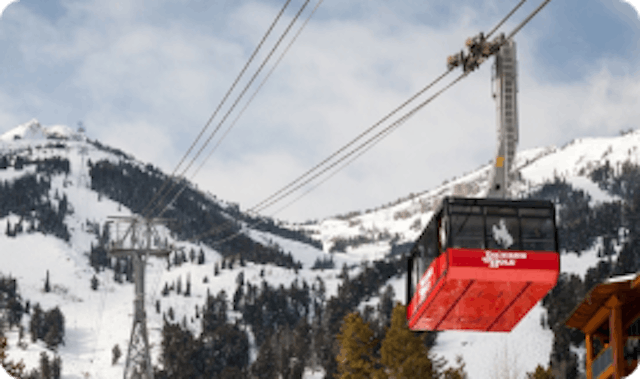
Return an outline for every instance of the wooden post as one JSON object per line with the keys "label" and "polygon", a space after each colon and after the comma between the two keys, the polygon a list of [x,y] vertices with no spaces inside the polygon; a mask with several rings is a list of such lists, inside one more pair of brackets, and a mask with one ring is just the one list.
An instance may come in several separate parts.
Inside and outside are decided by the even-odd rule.
{"label": "wooden post", "polygon": [[614,379],[622,379],[625,371],[624,350],[623,351],[624,343],[624,339],[622,325],[622,316],[621,303],[615,295],[611,297],[610,326],[610,338],[613,355],[613,359]]}
{"label": "wooden post", "polygon": [[586,378],[589,379],[593,379],[593,373],[592,369],[593,359],[593,338],[592,334],[588,333],[586,334],[585,334],[586,356]]}

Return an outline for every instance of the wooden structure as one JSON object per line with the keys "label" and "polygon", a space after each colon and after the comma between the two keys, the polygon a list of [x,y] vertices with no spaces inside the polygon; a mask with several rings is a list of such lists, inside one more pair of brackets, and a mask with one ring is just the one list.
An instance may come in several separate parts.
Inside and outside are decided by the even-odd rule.
{"label": "wooden structure", "polygon": [[637,356],[637,349],[628,350],[631,341],[640,337],[638,326],[640,322],[640,273],[611,278],[591,289],[583,300],[574,310],[565,323],[569,327],[579,329],[585,334],[586,358],[586,367],[587,379],[621,379],[633,372],[638,363]]}

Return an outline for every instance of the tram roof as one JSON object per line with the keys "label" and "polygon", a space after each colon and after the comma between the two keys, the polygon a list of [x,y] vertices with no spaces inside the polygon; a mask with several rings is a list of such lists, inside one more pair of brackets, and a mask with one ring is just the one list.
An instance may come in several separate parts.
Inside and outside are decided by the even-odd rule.
{"label": "tram roof", "polygon": [[448,196],[443,199],[442,204],[454,205],[471,206],[493,206],[517,208],[549,208],[553,207],[553,203],[547,200],[532,200],[528,199],[524,200],[520,200],[491,198],[465,198]]}

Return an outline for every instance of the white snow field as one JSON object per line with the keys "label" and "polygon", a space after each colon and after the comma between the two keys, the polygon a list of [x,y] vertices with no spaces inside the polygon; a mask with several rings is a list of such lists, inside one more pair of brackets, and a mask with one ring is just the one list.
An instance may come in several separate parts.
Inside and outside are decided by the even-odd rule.
{"label": "white snow field", "polygon": [[[114,283],[112,270],[95,273],[100,282],[97,292],[90,289],[90,281],[95,271],[89,266],[88,253],[96,236],[88,230],[87,221],[103,224],[109,215],[131,215],[130,209],[91,191],[86,162],[106,159],[116,162],[122,158],[88,144],[84,136],[62,126],[46,127],[33,120],[0,135],[0,152],[30,153],[45,157],[59,155],[70,160],[71,170],[68,176],[53,176],[51,199],[56,191],[67,196],[72,212],[65,220],[71,235],[69,243],[39,233],[21,234],[12,238],[0,232],[0,250],[5,258],[0,273],[17,278],[21,296],[33,305],[39,303],[45,311],[58,305],[65,316],[65,344],[59,347],[57,354],[63,359],[63,379],[112,378],[121,376],[132,322],[133,285]],[[173,306],[178,321],[186,315],[188,327],[197,332],[201,326],[198,319],[191,321],[195,306],[203,304],[207,291],[214,295],[224,288],[230,300],[235,290],[237,275],[243,270],[246,282],[261,283],[260,270],[265,269],[264,279],[272,286],[289,285],[295,280],[312,284],[318,276],[324,280],[328,298],[336,293],[340,280],[337,276],[345,263],[350,269],[350,276],[361,271],[361,263],[384,258],[393,239],[397,244],[411,242],[419,235],[442,197],[451,194],[482,196],[489,170],[486,165],[436,188],[401,200],[369,212],[343,217],[328,218],[317,223],[287,226],[307,230],[324,243],[323,250],[246,227],[246,232],[251,238],[269,244],[277,244],[304,265],[298,273],[271,265],[248,264],[221,271],[219,276],[213,277],[213,264],[221,259],[221,255],[211,248],[174,241],[187,249],[203,249],[206,259],[205,265],[187,263],[167,270],[165,261],[151,258],[147,268],[147,311],[153,362],[157,365],[160,351],[162,318],[155,310],[155,300],[160,300],[162,311]],[[509,333],[441,332],[434,352],[454,364],[456,355],[462,355],[470,379],[487,379],[508,368],[522,378],[539,364],[547,366],[552,344],[552,332],[542,327],[540,321],[545,309],[539,304]],[[526,150],[518,154],[516,166],[520,167],[523,179],[518,188],[523,194],[557,175],[590,194],[592,203],[612,201],[616,198],[599,189],[586,175],[606,158],[616,170],[627,159],[637,162],[637,147],[640,143],[640,133],[634,132],[621,137],[580,139],[561,148],[551,147]],[[39,353],[46,351],[52,356],[41,341],[31,343],[29,333],[25,338],[27,345],[24,350],[18,347],[18,332],[16,327],[7,333],[10,360],[23,360],[29,369],[38,367]],[[587,250],[562,254],[561,271],[582,276],[598,261],[599,242]],[[365,235],[370,241],[334,254],[335,269],[310,270],[316,258],[329,256],[329,250],[336,240]],[[172,292],[167,298],[160,295],[164,283],[188,277],[192,284],[190,297],[179,296]],[[405,301],[404,278],[394,277],[387,282],[394,288],[396,301]],[[34,170],[26,168],[22,170],[0,170],[0,181],[11,181]],[[46,148],[50,135],[66,138],[65,149]],[[111,364],[111,350],[117,343],[124,354],[115,365]],[[306,368],[305,378],[320,378],[325,375],[321,369]],[[15,214],[0,219],[0,227],[18,222]],[[52,291],[46,294],[43,290],[46,270],[49,270]],[[377,304],[379,297],[374,295],[360,306]],[[257,348],[251,345],[250,360],[256,360]],[[29,315],[24,316],[21,324],[28,330]],[[240,315],[232,311],[229,315],[232,319]]]}

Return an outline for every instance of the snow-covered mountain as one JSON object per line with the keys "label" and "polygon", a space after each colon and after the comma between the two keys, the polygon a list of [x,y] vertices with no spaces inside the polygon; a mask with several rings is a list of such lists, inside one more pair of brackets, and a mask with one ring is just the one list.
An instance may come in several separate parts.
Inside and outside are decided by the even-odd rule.
{"label": "snow-covered mountain", "polygon": [[84,138],[82,130],[75,132],[70,127],[63,125],[43,126],[35,119],[32,120],[24,124],[18,126],[0,135],[0,141],[5,143],[20,140],[27,140],[27,143],[31,143],[36,140],[43,140],[49,138],[83,140]]}
{"label": "snow-covered mountain", "polygon": [[[124,358],[112,365],[112,348],[117,344],[125,355],[132,321],[133,284],[117,282],[113,270],[96,270],[90,265],[91,253],[99,242],[101,227],[109,216],[134,214],[135,204],[122,201],[129,196],[112,189],[103,191],[98,188],[97,168],[124,167],[125,175],[133,178],[138,171],[161,182],[166,175],[125,153],[88,139],[81,133],[64,126],[44,127],[34,120],[10,130],[0,136],[0,183],[18,183],[29,176],[50,185],[37,204],[60,216],[65,229],[59,225],[47,226],[36,210],[27,215],[14,207],[6,214],[0,213],[0,249],[3,259],[0,274],[17,278],[21,298],[46,310],[58,306],[65,316],[65,343],[56,350],[63,363],[63,378],[112,378],[122,375]],[[216,294],[223,290],[231,297],[236,289],[238,273],[243,272],[244,281],[258,285],[263,279],[274,287],[289,287],[294,281],[312,284],[320,277],[326,286],[326,297],[335,296],[341,283],[340,272],[345,265],[352,276],[361,273],[368,262],[383,260],[397,247],[408,244],[418,236],[442,197],[448,195],[483,196],[490,167],[482,167],[419,194],[413,194],[373,210],[328,218],[316,223],[273,225],[258,230],[250,228],[251,220],[233,205],[189,187],[199,207],[234,221],[251,242],[290,256],[299,265],[249,262],[224,269],[214,276],[214,266],[221,263],[233,247],[219,247],[203,242],[187,243],[184,232],[173,232],[174,242],[188,251],[203,251],[204,263],[189,262],[168,268],[165,261],[152,258],[147,267],[147,311],[153,362],[158,363],[162,338],[163,313],[171,307],[176,318],[196,333],[201,327],[200,321],[193,318],[195,308],[202,305],[209,293]],[[616,201],[618,197],[602,190],[588,175],[607,160],[615,171],[627,161],[638,163],[637,149],[640,144],[640,132],[631,132],[618,137],[578,139],[562,147],[537,148],[519,152],[515,165],[520,175],[514,187],[517,196],[525,196],[555,177],[561,177],[574,187],[588,193],[593,204]],[[546,311],[539,303],[510,334],[486,334],[466,332],[444,332],[439,334],[434,352],[455,363],[455,355],[462,355],[471,379],[492,378],[505,364],[523,375],[540,364],[547,367],[554,334],[540,324]],[[31,342],[27,332],[21,341],[17,327],[7,331],[10,360],[24,360],[28,368],[38,368],[40,353],[48,350],[42,341]],[[595,243],[580,255],[570,251],[562,255],[561,270],[585,276],[586,269],[597,264],[599,244]],[[172,291],[167,297],[161,294],[164,283],[191,282],[190,296],[178,295]],[[394,275],[386,283],[393,287],[397,300],[405,302],[404,278]],[[253,331],[245,326],[250,342],[250,361],[255,360],[258,353]],[[380,302],[380,292],[361,302],[359,309]],[[333,268],[313,269],[314,264],[331,257]],[[305,377],[322,377],[322,372],[308,367]],[[50,278],[51,292],[43,291],[47,270]],[[241,319],[242,314],[231,310],[228,315],[231,320]],[[29,326],[29,314],[20,321],[26,331]],[[98,281],[97,290],[90,288],[94,274]],[[321,247],[306,236],[322,241]],[[19,224],[22,232],[14,232]]]}

